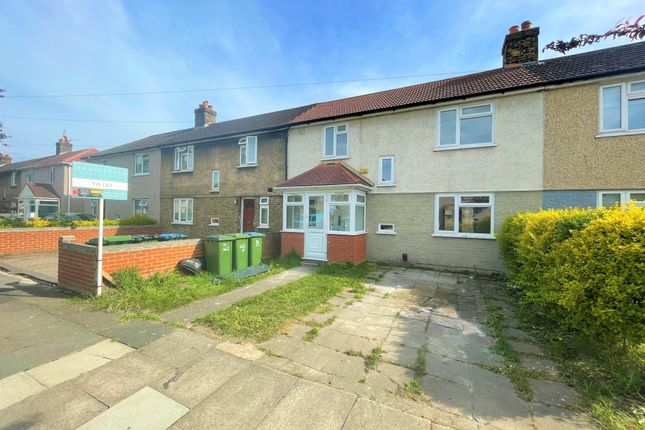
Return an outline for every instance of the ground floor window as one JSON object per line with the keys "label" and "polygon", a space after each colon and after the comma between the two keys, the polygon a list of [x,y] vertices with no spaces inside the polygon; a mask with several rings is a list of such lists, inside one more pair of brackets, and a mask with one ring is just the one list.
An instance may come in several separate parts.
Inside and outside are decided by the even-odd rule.
{"label": "ground floor window", "polygon": [[29,199],[27,200],[21,200],[19,204],[21,216],[26,219],[36,218],[37,217],[41,218],[50,213],[59,213],[59,200],[53,200]]}
{"label": "ground floor window", "polygon": [[493,237],[494,226],[493,223],[493,194],[456,194],[437,194],[435,204],[435,235],[446,236],[481,238],[489,238]]}
{"label": "ground floor window", "polygon": [[173,200],[173,223],[180,224],[193,224],[193,198],[178,198]]}
{"label": "ground floor window", "polygon": [[[366,196],[363,192],[348,191],[346,192],[315,192],[300,194],[286,194],[284,201],[284,229],[288,231],[304,231],[305,227],[310,230],[322,230],[341,233],[361,233],[365,231],[366,202]],[[304,222],[307,218],[306,227]]]}
{"label": "ground floor window", "polygon": [[144,216],[148,215],[148,203],[149,203],[148,199],[134,199],[134,209],[133,211],[134,215]]}
{"label": "ground floor window", "polygon": [[616,205],[623,206],[627,205],[633,200],[638,207],[645,207],[645,191],[600,191],[598,194],[598,200],[597,207],[612,207]]}
{"label": "ground floor window", "polygon": [[260,204],[259,223],[258,228],[269,228],[269,197],[260,197]]}

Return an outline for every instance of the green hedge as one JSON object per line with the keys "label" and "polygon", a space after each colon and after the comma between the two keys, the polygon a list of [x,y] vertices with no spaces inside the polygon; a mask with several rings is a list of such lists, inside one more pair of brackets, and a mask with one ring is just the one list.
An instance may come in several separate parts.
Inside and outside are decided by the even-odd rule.
{"label": "green hedge", "polygon": [[519,213],[506,219],[498,238],[502,256],[509,273],[509,281],[518,287],[525,300],[534,305],[548,318],[566,328],[581,332],[602,342],[625,342],[642,343],[645,339],[645,209],[633,206],[629,208],[548,210],[535,213]]}
{"label": "green hedge", "polygon": [[[17,217],[0,218],[0,228],[31,228],[54,227],[67,227],[72,226],[76,227],[91,226],[98,226],[98,220],[90,221],[76,221],[66,217],[56,220],[45,220],[38,218],[31,220],[27,220]],[[104,225],[108,226],[119,225],[152,225],[157,224],[156,220],[147,216],[136,215],[131,217],[115,220],[104,220]]]}

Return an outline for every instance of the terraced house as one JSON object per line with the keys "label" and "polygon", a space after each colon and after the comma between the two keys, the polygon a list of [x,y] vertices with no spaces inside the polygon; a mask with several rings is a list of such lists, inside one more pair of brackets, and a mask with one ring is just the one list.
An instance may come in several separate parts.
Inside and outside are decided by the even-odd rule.
{"label": "terraced house", "polygon": [[305,257],[317,260],[386,261],[483,270],[503,270],[495,237],[505,217],[519,211],[535,211],[542,207],[593,206],[635,199],[643,202],[645,149],[645,42],[541,61],[538,57],[538,29],[525,22],[520,31],[515,27],[504,39],[501,68],[461,77],[317,104],[293,119],[289,131],[288,180],[279,186],[285,195],[282,253],[295,249]]}

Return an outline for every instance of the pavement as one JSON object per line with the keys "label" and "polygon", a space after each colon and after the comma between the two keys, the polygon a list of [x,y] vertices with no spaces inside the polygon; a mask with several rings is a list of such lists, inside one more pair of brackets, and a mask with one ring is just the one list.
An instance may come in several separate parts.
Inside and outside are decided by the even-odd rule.
{"label": "pavement", "polygon": [[57,284],[58,270],[58,251],[48,251],[46,252],[40,252],[20,254],[10,254],[0,255],[0,267],[10,272],[18,274],[22,274],[41,281],[51,284]]}
{"label": "pavement", "polygon": [[[284,333],[260,345],[211,336],[207,331],[191,331],[152,321],[116,322],[114,314],[90,311],[85,305],[69,303],[67,293],[11,274],[0,273],[0,322],[4,329],[0,337],[0,429],[42,428],[83,429],[127,428],[138,429],[258,428],[263,429],[380,429],[384,428],[445,429],[514,428],[546,429],[590,428],[590,421],[570,408],[577,398],[574,392],[554,378],[534,381],[534,399],[530,402],[521,401],[506,378],[480,368],[477,363],[498,363],[502,359],[489,351],[491,341],[481,323],[483,312],[480,291],[497,288],[465,277],[416,270],[396,269],[385,273],[370,286],[374,289],[359,300],[348,292],[331,300],[331,309],[322,314],[311,314],[304,319],[327,324],[311,342],[302,339],[310,326],[295,322]],[[413,374],[409,367],[424,344],[428,349],[422,396],[413,399],[400,390]],[[538,346],[514,326],[517,343],[524,343],[529,361],[555,367],[528,345]],[[379,343],[383,348],[382,362],[367,371],[363,357],[345,354],[349,351],[366,355]]]}

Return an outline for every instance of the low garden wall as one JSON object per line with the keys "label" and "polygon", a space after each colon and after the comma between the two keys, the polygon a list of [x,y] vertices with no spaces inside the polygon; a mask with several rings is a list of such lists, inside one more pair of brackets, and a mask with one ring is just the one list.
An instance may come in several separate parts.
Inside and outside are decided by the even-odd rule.
{"label": "low garden wall", "polygon": [[[133,244],[103,247],[103,274],[112,274],[121,269],[134,267],[138,268],[142,276],[148,276],[158,272],[163,273],[173,270],[182,259],[203,257],[204,253],[201,239],[187,239],[183,240],[160,242],[155,241]],[[76,243],[77,238],[73,236],[63,236],[59,238],[58,248],[59,255],[58,268],[58,285],[63,288],[89,293],[95,293],[97,247]]]}
{"label": "low garden wall", "polygon": [[[331,263],[346,263],[359,264],[366,261],[366,234],[352,235],[343,235],[327,233],[327,261]],[[292,232],[281,232],[280,255],[285,256],[294,251],[300,256],[304,257],[304,233]]]}
{"label": "low garden wall", "polygon": [[[17,254],[44,251],[56,250],[58,246],[58,242],[60,237],[73,234],[77,242],[82,243],[92,238],[98,237],[98,227],[92,226],[90,227],[43,227],[21,228],[10,228],[0,229],[0,255],[7,254]],[[104,227],[104,236],[124,235],[147,234],[157,234],[161,233],[161,227],[154,225],[145,225],[127,226],[108,226]]]}

